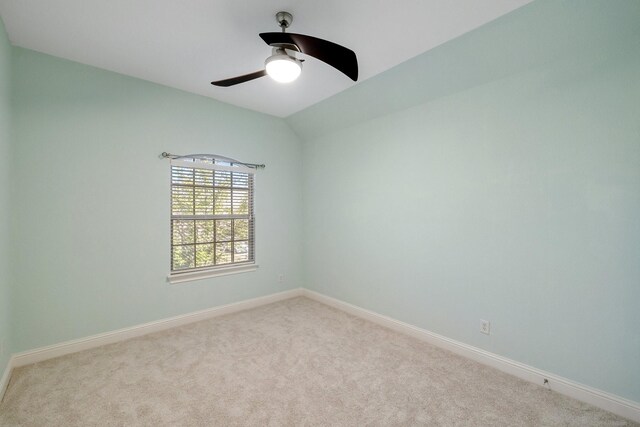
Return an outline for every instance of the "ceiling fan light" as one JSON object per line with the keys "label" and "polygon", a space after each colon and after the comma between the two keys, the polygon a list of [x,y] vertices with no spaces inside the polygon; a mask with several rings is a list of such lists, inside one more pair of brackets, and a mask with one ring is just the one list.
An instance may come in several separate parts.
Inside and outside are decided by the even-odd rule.
{"label": "ceiling fan light", "polygon": [[265,62],[265,68],[268,75],[277,82],[284,83],[288,83],[297,79],[301,73],[302,65],[300,61],[285,54],[280,53],[270,56]]}

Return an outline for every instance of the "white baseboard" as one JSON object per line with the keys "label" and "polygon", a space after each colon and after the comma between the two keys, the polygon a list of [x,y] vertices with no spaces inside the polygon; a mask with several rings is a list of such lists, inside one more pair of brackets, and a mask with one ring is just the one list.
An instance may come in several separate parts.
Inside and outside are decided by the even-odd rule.
{"label": "white baseboard", "polygon": [[11,376],[11,372],[13,368],[13,356],[8,361],[4,371],[0,380],[0,404],[2,401],[6,390],[7,390]]}
{"label": "white baseboard", "polygon": [[207,309],[143,324],[65,342],[18,353],[13,355],[11,368],[14,368],[93,348],[164,330],[191,323],[268,304],[302,295],[302,288],[295,289]]}
{"label": "white baseboard", "polygon": [[640,422],[640,403],[636,402],[578,383],[562,377],[460,342],[412,325],[307,289],[303,289],[302,294],[309,298],[401,333],[406,334],[494,368],[533,383],[543,386],[545,378],[548,382],[548,386],[553,390],[573,398],[593,405],[636,422]]}

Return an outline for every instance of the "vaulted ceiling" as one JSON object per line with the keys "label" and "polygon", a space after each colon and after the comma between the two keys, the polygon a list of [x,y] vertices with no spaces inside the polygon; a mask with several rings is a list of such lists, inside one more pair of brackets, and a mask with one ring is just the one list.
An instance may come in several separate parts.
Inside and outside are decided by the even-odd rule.
{"label": "vaulted ceiling", "polygon": [[[15,45],[206,96],[228,103],[280,117],[291,115],[526,4],[532,0],[415,0],[389,1],[353,0],[346,1],[198,0],[177,1],[169,0],[0,0],[0,12],[11,41]],[[258,36],[259,32],[279,31],[274,16],[280,9],[293,13],[293,23],[289,31],[311,35],[338,43],[356,51],[361,75],[356,83],[327,65],[307,56],[302,76],[291,84],[279,84],[266,77],[233,87],[220,88],[210,85],[211,81],[260,70],[272,50]]]}

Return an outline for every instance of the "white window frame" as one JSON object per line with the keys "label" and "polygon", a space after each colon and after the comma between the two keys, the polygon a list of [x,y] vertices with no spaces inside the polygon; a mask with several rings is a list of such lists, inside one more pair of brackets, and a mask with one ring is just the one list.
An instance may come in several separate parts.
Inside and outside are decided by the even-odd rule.
{"label": "white window frame", "polygon": [[[249,224],[248,236],[249,254],[254,257],[248,261],[190,268],[178,270],[173,270],[173,252],[174,244],[172,231],[170,231],[170,272],[167,277],[168,281],[173,284],[214,277],[255,271],[259,267],[255,260],[255,234],[253,229],[255,226],[255,218],[254,205],[253,201],[255,197],[255,170],[241,165],[225,165],[225,160],[220,164],[210,159],[210,163],[197,158],[191,159],[178,158],[180,159],[171,159],[170,171],[173,171],[173,167],[180,167],[194,169],[201,169],[219,171],[226,171],[246,173],[251,175],[250,189]],[[181,218],[174,218],[172,206],[170,209],[170,230],[172,230],[173,221]],[[171,206],[173,203],[173,191],[171,191],[170,198]],[[170,176],[170,185],[173,189],[173,181]],[[211,219],[214,215],[209,215],[207,219]],[[194,219],[197,219],[197,215],[193,215]],[[215,242],[214,243],[214,254],[215,252]]]}

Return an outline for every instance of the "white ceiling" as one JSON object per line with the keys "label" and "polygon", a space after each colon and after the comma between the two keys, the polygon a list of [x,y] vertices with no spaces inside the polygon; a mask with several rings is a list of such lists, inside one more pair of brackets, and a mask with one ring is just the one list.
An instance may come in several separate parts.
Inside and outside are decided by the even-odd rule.
{"label": "white ceiling", "polygon": [[210,97],[225,102],[280,117],[288,116],[348,88],[354,84],[349,78],[320,61],[307,57],[301,78],[288,85],[279,84],[266,77],[229,88],[214,88],[209,82],[263,69],[264,62],[272,50],[257,36],[259,32],[279,31],[274,16],[277,11],[284,10],[293,14],[293,24],[288,31],[323,38],[345,46],[356,52],[362,81],[530,2],[531,0],[405,0],[398,1],[368,0],[182,0],[0,0],[0,12],[11,42],[15,45]]}

